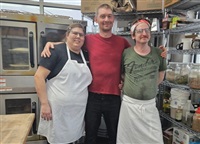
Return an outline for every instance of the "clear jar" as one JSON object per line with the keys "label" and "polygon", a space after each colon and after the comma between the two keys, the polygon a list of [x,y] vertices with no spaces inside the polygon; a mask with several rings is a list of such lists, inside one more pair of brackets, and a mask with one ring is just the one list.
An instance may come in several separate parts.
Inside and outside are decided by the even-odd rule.
{"label": "clear jar", "polygon": [[188,63],[180,63],[176,65],[175,74],[175,83],[178,84],[187,85],[188,83],[188,76],[190,72],[190,67]]}
{"label": "clear jar", "polygon": [[195,131],[200,132],[200,108],[199,106],[195,113],[193,117],[192,129]]}
{"label": "clear jar", "polygon": [[189,72],[188,84],[190,88],[195,89],[200,89],[200,64],[192,64],[191,67],[190,74]]}
{"label": "clear jar", "polygon": [[175,62],[169,62],[169,66],[168,64],[166,72],[166,77],[165,77],[167,81],[172,82],[170,83],[175,83],[175,73],[176,65],[179,63]]}

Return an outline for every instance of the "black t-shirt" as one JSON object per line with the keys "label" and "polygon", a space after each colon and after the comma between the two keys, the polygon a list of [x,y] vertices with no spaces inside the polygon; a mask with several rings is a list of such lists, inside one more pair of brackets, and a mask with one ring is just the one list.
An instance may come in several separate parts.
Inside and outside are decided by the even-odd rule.
{"label": "black t-shirt", "polygon": [[[57,75],[62,69],[66,63],[68,59],[67,49],[66,47],[66,43],[62,43],[62,44],[57,45],[56,44],[54,49],[50,49],[51,55],[50,57],[45,57],[47,58],[42,57],[40,61],[39,65],[44,67],[51,71],[47,78],[49,80]],[[82,58],[81,55],[82,54],[77,54],[71,51],[70,50],[70,55],[72,60],[76,60],[79,63],[84,63]],[[89,67],[88,54],[86,51],[83,51],[84,56],[86,61]]]}

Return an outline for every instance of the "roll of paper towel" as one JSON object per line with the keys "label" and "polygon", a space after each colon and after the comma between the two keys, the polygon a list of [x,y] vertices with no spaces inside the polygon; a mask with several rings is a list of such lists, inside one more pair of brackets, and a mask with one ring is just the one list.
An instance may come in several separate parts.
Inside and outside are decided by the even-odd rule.
{"label": "roll of paper towel", "polygon": [[[192,39],[190,38],[182,38],[183,46],[183,50],[187,50],[192,48],[191,47]],[[183,62],[186,63],[191,62],[191,55],[189,54],[184,54],[183,57]]]}

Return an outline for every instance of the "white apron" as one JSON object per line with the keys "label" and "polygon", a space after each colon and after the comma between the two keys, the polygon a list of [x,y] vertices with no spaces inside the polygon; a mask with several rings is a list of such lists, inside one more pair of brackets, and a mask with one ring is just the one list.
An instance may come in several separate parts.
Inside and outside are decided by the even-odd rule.
{"label": "white apron", "polygon": [[161,124],[159,115],[158,111],[156,107],[155,99],[147,100],[140,100],[134,99],[125,95],[123,95],[122,101],[118,126],[117,139],[117,144],[163,144],[163,138]]}
{"label": "white apron", "polygon": [[49,143],[54,144],[65,144],[73,142],[77,140],[83,136],[84,130],[84,118],[86,106],[88,95],[88,85],[92,82],[92,77],[89,69],[87,65],[84,56],[81,50],[81,56],[84,62],[85,63],[79,63],[75,60],[71,60],[70,52],[67,47],[68,60],[58,75],[47,82],[47,93],[49,102],[51,106],[52,112],[52,120],[50,121],[43,120],[41,117],[38,130],[38,134],[42,135],[47,137]]}

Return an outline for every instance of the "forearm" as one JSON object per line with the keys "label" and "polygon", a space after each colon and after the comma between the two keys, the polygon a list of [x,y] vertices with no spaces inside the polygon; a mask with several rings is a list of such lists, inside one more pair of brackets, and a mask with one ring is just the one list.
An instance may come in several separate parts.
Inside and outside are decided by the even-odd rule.
{"label": "forearm", "polygon": [[163,80],[165,75],[165,71],[160,71],[162,72],[159,72],[157,84],[159,85]]}
{"label": "forearm", "polygon": [[36,72],[34,76],[35,86],[39,99],[42,105],[43,104],[47,104],[48,102],[46,87],[46,81],[45,83],[46,78],[50,72],[50,71],[43,67],[39,66],[37,71]]}

